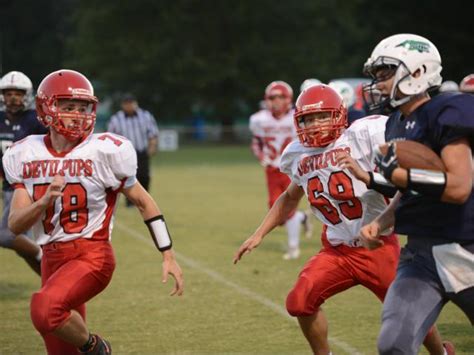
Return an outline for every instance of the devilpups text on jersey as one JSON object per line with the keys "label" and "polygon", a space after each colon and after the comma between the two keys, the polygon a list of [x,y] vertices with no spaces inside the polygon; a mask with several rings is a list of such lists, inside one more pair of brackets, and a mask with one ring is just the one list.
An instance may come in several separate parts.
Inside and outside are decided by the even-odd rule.
{"label": "devilpups text on jersey", "polygon": [[327,168],[329,164],[332,166],[337,167],[336,157],[338,153],[342,153],[345,152],[349,154],[351,153],[350,147],[346,147],[342,148],[338,148],[330,150],[326,152],[308,156],[302,159],[298,164],[298,173],[300,177],[311,172],[321,169]]}
{"label": "devilpups text on jersey", "polygon": [[84,160],[82,159],[66,159],[62,160],[35,160],[22,163],[22,175],[23,179],[27,179],[43,177],[53,177],[58,174],[62,176],[78,177],[82,176],[89,177],[93,175],[93,162],[89,159]]}

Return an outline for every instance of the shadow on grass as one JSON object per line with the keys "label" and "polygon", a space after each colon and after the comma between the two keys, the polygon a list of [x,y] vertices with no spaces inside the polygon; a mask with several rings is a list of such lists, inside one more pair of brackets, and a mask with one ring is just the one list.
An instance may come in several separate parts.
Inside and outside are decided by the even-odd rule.
{"label": "shadow on grass", "polygon": [[455,335],[463,340],[460,342],[455,342],[456,350],[460,352],[466,351],[469,355],[474,353],[474,344],[473,329],[466,316],[466,322],[462,324],[445,323],[437,322],[436,324],[441,334],[444,339],[449,340],[450,338],[450,334]]}
{"label": "shadow on grass", "polygon": [[31,295],[34,290],[33,290],[29,284],[25,283],[17,283],[2,281],[0,281],[0,301],[13,300],[28,299]]}

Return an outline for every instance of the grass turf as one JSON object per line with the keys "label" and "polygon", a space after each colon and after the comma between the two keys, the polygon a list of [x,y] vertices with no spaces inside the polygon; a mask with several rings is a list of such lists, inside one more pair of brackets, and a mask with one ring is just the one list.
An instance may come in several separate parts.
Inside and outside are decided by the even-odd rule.
{"label": "grass turf", "polygon": [[[266,212],[266,194],[263,171],[250,155],[247,147],[185,147],[174,153],[160,153],[154,160],[151,192],[165,214],[185,276],[186,288],[183,298],[169,297],[172,279],[165,286],[161,282],[161,257],[152,245],[140,216],[136,210],[125,208],[121,199],[112,236],[117,259],[117,267],[112,281],[108,288],[88,304],[88,323],[91,330],[102,335],[111,341],[115,353],[168,354],[230,353],[309,354],[309,349],[295,321],[284,314],[284,305],[286,294],[292,286],[304,262],[320,248],[318,223],[313,240],[302,239],[302,257],[295,261],[283,261],[281,257],[286,243],[285,229],[276,229],[257,250],[248,255],[236,266],[232,264],[232,257],[239,245],[251,234]],[[36,334],[29,317],[29,300],[31,293],[39,287],[39,280],[13,252],[1,248],[0,295],[0,353],[44,353],[42,339]],[[334,354],[357,353],[376,354],[375,345],[380,323],[381,304],[368,290],[358,286],[329,300],[324,306],[330,325],[329,331]],[[473,331],[463,313],[450,303],[444,309],[437,323],[444,338],[452,340],[456,345],[458,354],[472,354],[474,350]]]}

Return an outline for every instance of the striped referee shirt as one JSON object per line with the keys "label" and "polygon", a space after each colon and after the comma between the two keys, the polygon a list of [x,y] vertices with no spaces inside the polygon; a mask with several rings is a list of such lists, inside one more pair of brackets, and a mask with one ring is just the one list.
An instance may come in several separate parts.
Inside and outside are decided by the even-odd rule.
{"label": "striped referee shirt", "polygon": [[126,116],[122,110],[119,111],[111,117],[108,126],[108,131],[125,137],[131,141],[134,147],[137,152],[143,152],[147,150],[149,139],[158,137],[159,130],[155,119],[151,113],[138,107],[135,116]]}

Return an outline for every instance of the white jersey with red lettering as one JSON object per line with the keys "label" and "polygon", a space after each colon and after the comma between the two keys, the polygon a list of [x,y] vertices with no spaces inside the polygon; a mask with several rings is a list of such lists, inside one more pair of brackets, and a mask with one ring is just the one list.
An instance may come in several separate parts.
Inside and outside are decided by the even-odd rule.
{"label": "white jersey with red lettering", "polygon": [[347,152],[366,171],[374,171],[375,167],[373,162],[375,156],[374,147],[385,142],[384,133],[387,116],[368,116],[354,122],[336,141],[325,147],[319,148],[308,148],[301,145],[299,141],[292,142],[283,152],[280,170],[289,176],[293,182],[303,188],[313,211],[317,218],[327,225],[327,237],[331,245],[335,246],[343,243],[350,246],[360,246],[358,235],[361,227],[370,222],[383,211],[387,204],[385,197],[374,190],[369,190],[364,183],[355,178],[347,169],[338,168],[335,158],[339,152]]}
{"label": "white jersey with red lettering", "polygon": [[33,233],[38,244],[42,245],[54,242],[63,242],[81,238],[104,240],[110,240],[118,193],[122,187],[132,187],[136,182],[137,157],[133,146],[126,138],[110,133],[92,134],[70,151],[65,153],[58,153],[52,148],[49,135],[32,135],[14,144],[3,157],[3,161],[6,177],[14,188],[24,188],[34,202],[42,197],[56,174],[64,176],[65,184],[62,197],[57,198],[51,206],[47,208],[40,220],[33,227]]}
{"label": "white jersey with red lettering", "polygon": [[297,138],[293,115],[294,115],[294,110],[292,109],[279,119],[275,118],[269,110],[264,109],[257,112],[251,116],[249,126],[250,130],[254,136],[261,140],[263,147],[263,159],[268,165],[279,168],[281,154],[287,145],[292,141]]}

